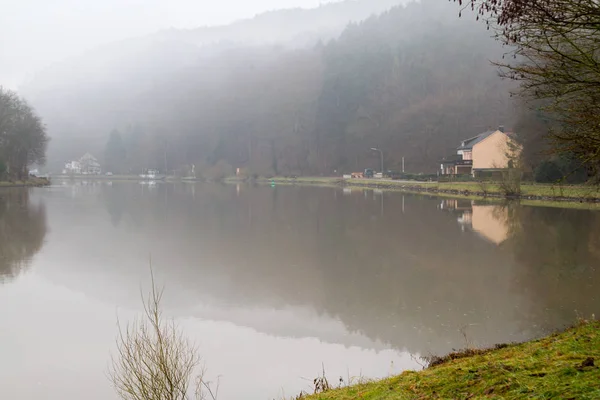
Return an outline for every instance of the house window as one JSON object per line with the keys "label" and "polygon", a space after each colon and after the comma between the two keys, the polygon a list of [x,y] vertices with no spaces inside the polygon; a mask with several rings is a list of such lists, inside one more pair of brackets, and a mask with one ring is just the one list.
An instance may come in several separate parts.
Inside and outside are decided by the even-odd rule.
{"label": "house window", "polygon": [[472,151],[464,151],[463,154],[463,160],[472,160]]}

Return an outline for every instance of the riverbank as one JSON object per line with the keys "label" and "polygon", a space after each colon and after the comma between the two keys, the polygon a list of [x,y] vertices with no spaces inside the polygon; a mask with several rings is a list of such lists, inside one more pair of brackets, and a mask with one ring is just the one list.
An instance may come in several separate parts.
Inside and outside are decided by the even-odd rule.
{"label": "riverbank", "polygon": [[[600,186],[582,185],[553,185],[529,183],[521,183],[521,194],[507,196],[499,183],[460,182],[425,182],[379,179],[344,179],[340,177],[309,177],[287,178],[282,177],[266,178],[260,178],[253,180],[243,180],[233,177],[223,180],[227,183],[255,182],[261,184],[294,185],[308,185],[355,188],[366,188],[433,195],[444,197],[477,199],[516,199],[549,205],[553,203],[558,204],[583,204],[593,206],[600,205]],[[137,175],[114,175],[110,176],[96,175],[87,176],[55,176],[56,179],[71,180],[128,181],[144,181]],[[199,179],[183,178],[169,176],[162,180],[169,182],[199,182]]]}
{"label": "riverbank", "polygon": [[53,179],[60,180],[75,180],[98,181],[141,181],[146,180],[138,175],[57,175],[52,177]]}
{"label": "riverbank", "polygon": [[8,188],[29,187],[39,187],[46,186],[50,184],[50,180],[45,178],[31,178],[25,181],[15,181],[11,182],[7,181],[0,181],[0,188]]}
{"label": "riverbank", "polygon": [[300,398],[307,400],[336,400],[361,399],[399,400],[418,399],[549,399],[553,398],[570,399],[600,399],[600,321],[582,323],[561,333],[544,338],[520,344],[506,345],[499,345],[489,350],[469,350],[459,353],[454,353],[442,358],[434,358],[430,367],[418,372],[408,371],[398,376],[339,389]]}
{"label": "riverbank", "polygon": [[54,175],[53,179],[57,180],[70,181],[128,181],[142,182],[144,181],[167,182],[200,182],[203,180],[189,177],[163,176],[153,179],[139,177],[141,175]]}
{"label": "riverbank", "polygon": [[600,186],[547,185],[530,183],[521,183],[521,195],[506,196],[499,183],[459,182],[424,182],[369,179],[353,179],[309,177],[300,177],[298,178],[286,178],[258,179],[257,182],[267,183],[274,182],[278,184],[296,184],[330,186],[338,186],[402,191],[406,192],[442,195],[449,195],[453,197],[457,197],[514,199],[563,202],[600,203]]}

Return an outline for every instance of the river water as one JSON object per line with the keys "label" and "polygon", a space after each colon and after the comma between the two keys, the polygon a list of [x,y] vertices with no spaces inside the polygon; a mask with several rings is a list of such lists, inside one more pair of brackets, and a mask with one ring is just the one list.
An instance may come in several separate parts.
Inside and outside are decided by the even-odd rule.
{"label": "river water", "polygon": [[600,314],[600,211],[483,203],[367,190],[351,191],[338,188],[196,184],[149,184],[108,182],[64,182],[48,188],[0,191],[0,399],[112,400],[116,398],[106,375],[117,332],[116,321],[127,322],[141,312],[140,290],[149,289],[150,261],[158,284],[165,286],[164,309],[199,346],[208,381],[220,381],[219,399],[278,399],[311,389],[313,379],[325,370],[330,381],[382,377],[409,369],[421,369],[419,356],[440,355],[459,348],[525,340],[565,327],[579,318]]}

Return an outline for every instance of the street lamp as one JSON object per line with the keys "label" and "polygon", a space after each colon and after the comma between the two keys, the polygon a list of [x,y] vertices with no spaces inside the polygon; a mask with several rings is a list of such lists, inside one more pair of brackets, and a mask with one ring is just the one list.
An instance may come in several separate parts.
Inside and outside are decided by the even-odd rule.
{"label": "street lamp", "polygon": [[383,152],[381,149],[376,148],[372,147],[371,149],[372,151],[376,151],[380,152],[381,166],[381,171],[383,177],[384,169]]}

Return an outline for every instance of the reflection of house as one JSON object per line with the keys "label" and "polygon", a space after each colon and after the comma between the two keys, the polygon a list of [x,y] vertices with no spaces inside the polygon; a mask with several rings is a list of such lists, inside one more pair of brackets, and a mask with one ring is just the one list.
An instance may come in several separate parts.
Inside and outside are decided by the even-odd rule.
{"label": "reflection of house", "polygon": [[97,175],[101,174],[101,168],[99,163],[95,157],[89,153],[87,153],[81,157],[79,161],[71,161],[65,164],[65,168],[62,173],[74,174]]}
{"label": "reflection of house", "polygon": [[509,232],[507,221],[508,215],[508,211],[505,207],[494,205],[478,205],[471,201],[462,199],[444,199],[441,204],[440,208],[444,210],[455,211],[460,212],[457,221],[460,225],[463,232],[468,227],[486,239],[496,244],[500,244],[508,238]]}
{"label": "reflection of house", "polygon": [[478,205],[473,205],[472,216],[472,229],[477,232],[493,243],[500,244],[508,238],[508,225],[506,220],[508,211],[505,207],[500,206]]}
{"label": "reflection of house", "polygon": [[472,200],[449,198],[451,199],[442,199],[440,206],[441,209],[450,210],[472,210]]}
{"label": "reflection of house", "polygon": [[461,226],[461,228],[464,232],[466,226],[471,226],[472,206],[472,201],[464,199],[443,199],[440,205],[440,209],[445,210],[452,212],[457,212],[459,216],[458,216],[457,220]]}
{"label": "reflection of house", "polygon": [[448,157],[441,161],[441,173],[445,175],[471,175],[475,176],[484,172],[489,172],[498,171],[509,167],[510,162],[509,157],[511,150],[513,141],[508,134],[504,132],[504,127],[500,126],[498,130],[485,132],[471,138],[463,140],[457,150],[457,154]]}

